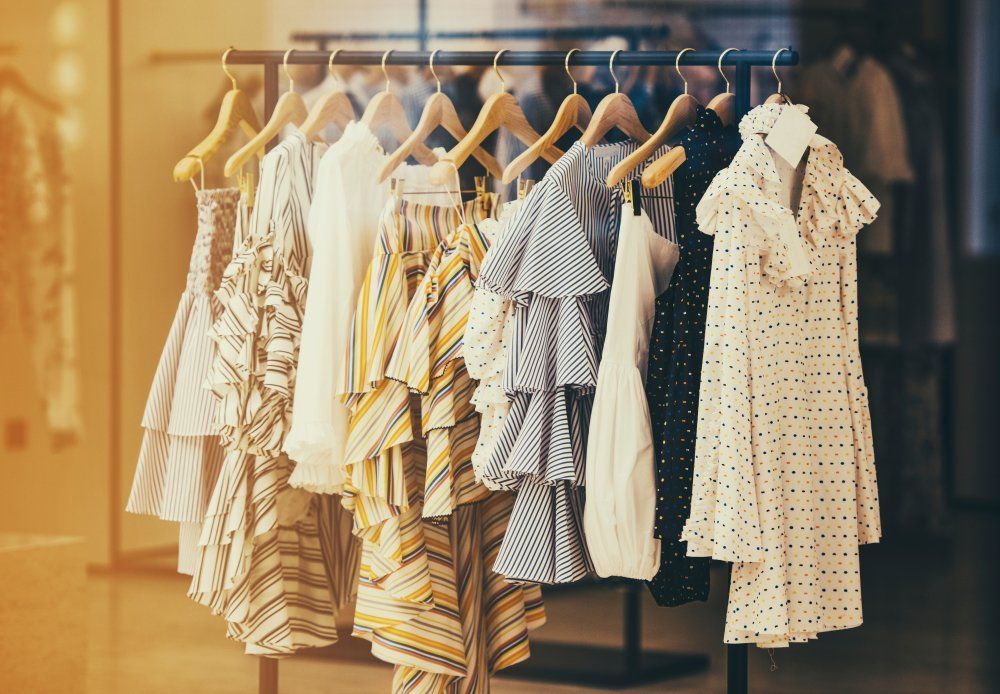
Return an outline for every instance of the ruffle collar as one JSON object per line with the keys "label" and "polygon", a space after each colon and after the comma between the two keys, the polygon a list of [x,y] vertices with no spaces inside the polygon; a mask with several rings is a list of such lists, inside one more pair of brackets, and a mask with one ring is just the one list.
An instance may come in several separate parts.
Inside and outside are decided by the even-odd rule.
{"label": "ruffle collar", "polygon": [[752,239],[762,250],[762,271],[773,284],[799,286],[815,266],[814,254],[832,235],[849,236],[874,219],[879,204],[871,194],[844,166],[842,154],[833,142],[819,135],[814,135],[810,142],[798,213],[784,205],[770,186],[781,186],[781,178],[774,162],[774,154],[763,141],[785,108],[796,108],[805,113],[808,109],[804,105],[764,104],[753,109],[741,120],[739,130],[745,142],[731,164],[716,176],[696,208],[699,227],[704,233],[713,234],[723,220],[719,213],[724,198],[730,196],[745,203],[755,222],[756,231]]}

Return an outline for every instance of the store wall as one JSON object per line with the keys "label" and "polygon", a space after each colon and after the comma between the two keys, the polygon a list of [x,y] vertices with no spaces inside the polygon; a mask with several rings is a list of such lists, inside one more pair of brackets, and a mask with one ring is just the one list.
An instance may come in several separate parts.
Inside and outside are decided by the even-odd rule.
{"label": "store wall", "polygon": [[3,438],[0,442],[0,532],[9,531],[85,536],[88,561],[102,564],[108,557],[109,383],[109,292],[110,256],[108,168],[108,36],[107,3],[103,0],[34,0],[30,2],[5,2],[0,5],[0,45],[14,45],[16,52],[0,60],[15,67],[35,85],[60,100],[66,108],[58,125],[68,138],[67,161],[75,202],[74,217],[77,241],[74,256],[77,273],[76,305],[79,327],[79,352],[83,429],[81,439],[69,445],[57,446],[49,434],[31,369],[9,367],[29,364],[29,348],[19,328],[9,326],[0,335],[0,360],[8,366],[0,371],[0,426]]}

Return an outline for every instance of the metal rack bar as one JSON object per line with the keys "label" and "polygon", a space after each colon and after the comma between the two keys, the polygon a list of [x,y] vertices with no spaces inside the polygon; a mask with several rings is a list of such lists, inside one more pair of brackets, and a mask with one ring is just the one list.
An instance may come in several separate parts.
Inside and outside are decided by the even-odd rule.
{"label": "metal rack bar", "polygon": [[422,41],[433,40],[545,40],[598,39],[610,36],[622,36],[629,40],[630,45],[636,45],[640,39],[664,39],[670,35],[670,27],[665,25],[619,26],[612,25],[604,27],[579,27],[531,28],[500,30],[476,30],[423,32],[296,32],[291,35],[292,41],[317,43],[317,49],[324,50],[332,43],[367,41],[402,40]]}
{"label": "metal rack bar", "polygon": [[[500,57],[498,64],[502,66],[563,66],[566,55],[564,51],[507,51]],[[615,67],[638,66],[673,66],[678,51],[621,51],[615,59]],[[495,51],[440,51],[435,56],[435,65],[493,66]],[[260,65],[281,64],[284,51],[235,50],[228,55],[227,63],[232,64],[255,64]],[[749,51],[729,52],[723,59],[723,65],[736,66],[770,66],[774,51]],[[384,51],[340,51],[333,62],[338,65],[380,65]],[[427,66],[431,54],[429,51],[394,51],[386,59],[387,65],[406,66]],[[330,56],[328,51],[296,50],[289,57],[288,64],[327,65]],[[571,65],[585,65],[608,66],[612,51],[580,51],[572,56]],[[680,65],[715,66],[721,51],[688,51],[680,59]],[[794,51],[783,51],[777,60],[778,67],[798,64],[798,54]]]}

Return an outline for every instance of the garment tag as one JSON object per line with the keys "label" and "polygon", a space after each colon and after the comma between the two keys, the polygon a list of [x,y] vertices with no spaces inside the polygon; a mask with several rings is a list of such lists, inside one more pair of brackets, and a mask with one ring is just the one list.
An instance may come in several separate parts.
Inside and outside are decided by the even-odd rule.
{"label": "garment tag", "polygon": [[794,106],[789,106],[783,109],[765,139],[765,143],[769,147],[792,167],[796,167],[806,150],[810,140],[817,130],[816,124],[812,122],[808,115]]}

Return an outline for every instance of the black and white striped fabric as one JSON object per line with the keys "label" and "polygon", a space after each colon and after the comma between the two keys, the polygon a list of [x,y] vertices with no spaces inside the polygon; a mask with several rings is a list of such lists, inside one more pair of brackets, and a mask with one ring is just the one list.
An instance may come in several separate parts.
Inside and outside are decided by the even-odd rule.
{"label": "black and white striped fabric", "polygon": [[[145,430],[127,508],[128,512],[153,515],[162,519],[186,524],[201,523],[223,459],[223,450],[214,427],[215,400],[203,386],[211,371],[216,347],[207,334],[222,309],[214,294],[232,253],[235,226],[243,203],[236,188],[197,191],[198,229],[191,257],[186,287],[182,295],[163,349],[148,397],[142,423]],[[190,553],[195,533],[181,532],[181,572],[186,572],[184,555]]]}
{"label": "black and white striped fabric", "polygon": [[[511,518],[494,570],[513,581],[556,583],[577,581],[593,571],[582,528],[583,491],[587,433],[608,311],[610,280],[613,274],[622,203],[621,187],[608,188],[604,182],[612,167],[637,148],[637,143],[627,142],[588,148],[578,142],[556,163],[523,202],[480,275],[479,286],[509,298],[515,303],[515,325],[508,352],[504,386],[512,405],[492,455],[482,473],[489,486],[519,491]],[[641,202],[657,233],[674,241],[673,205],[669,180]],[[651,158],[658,157],[669,149],[662,146]]]}

